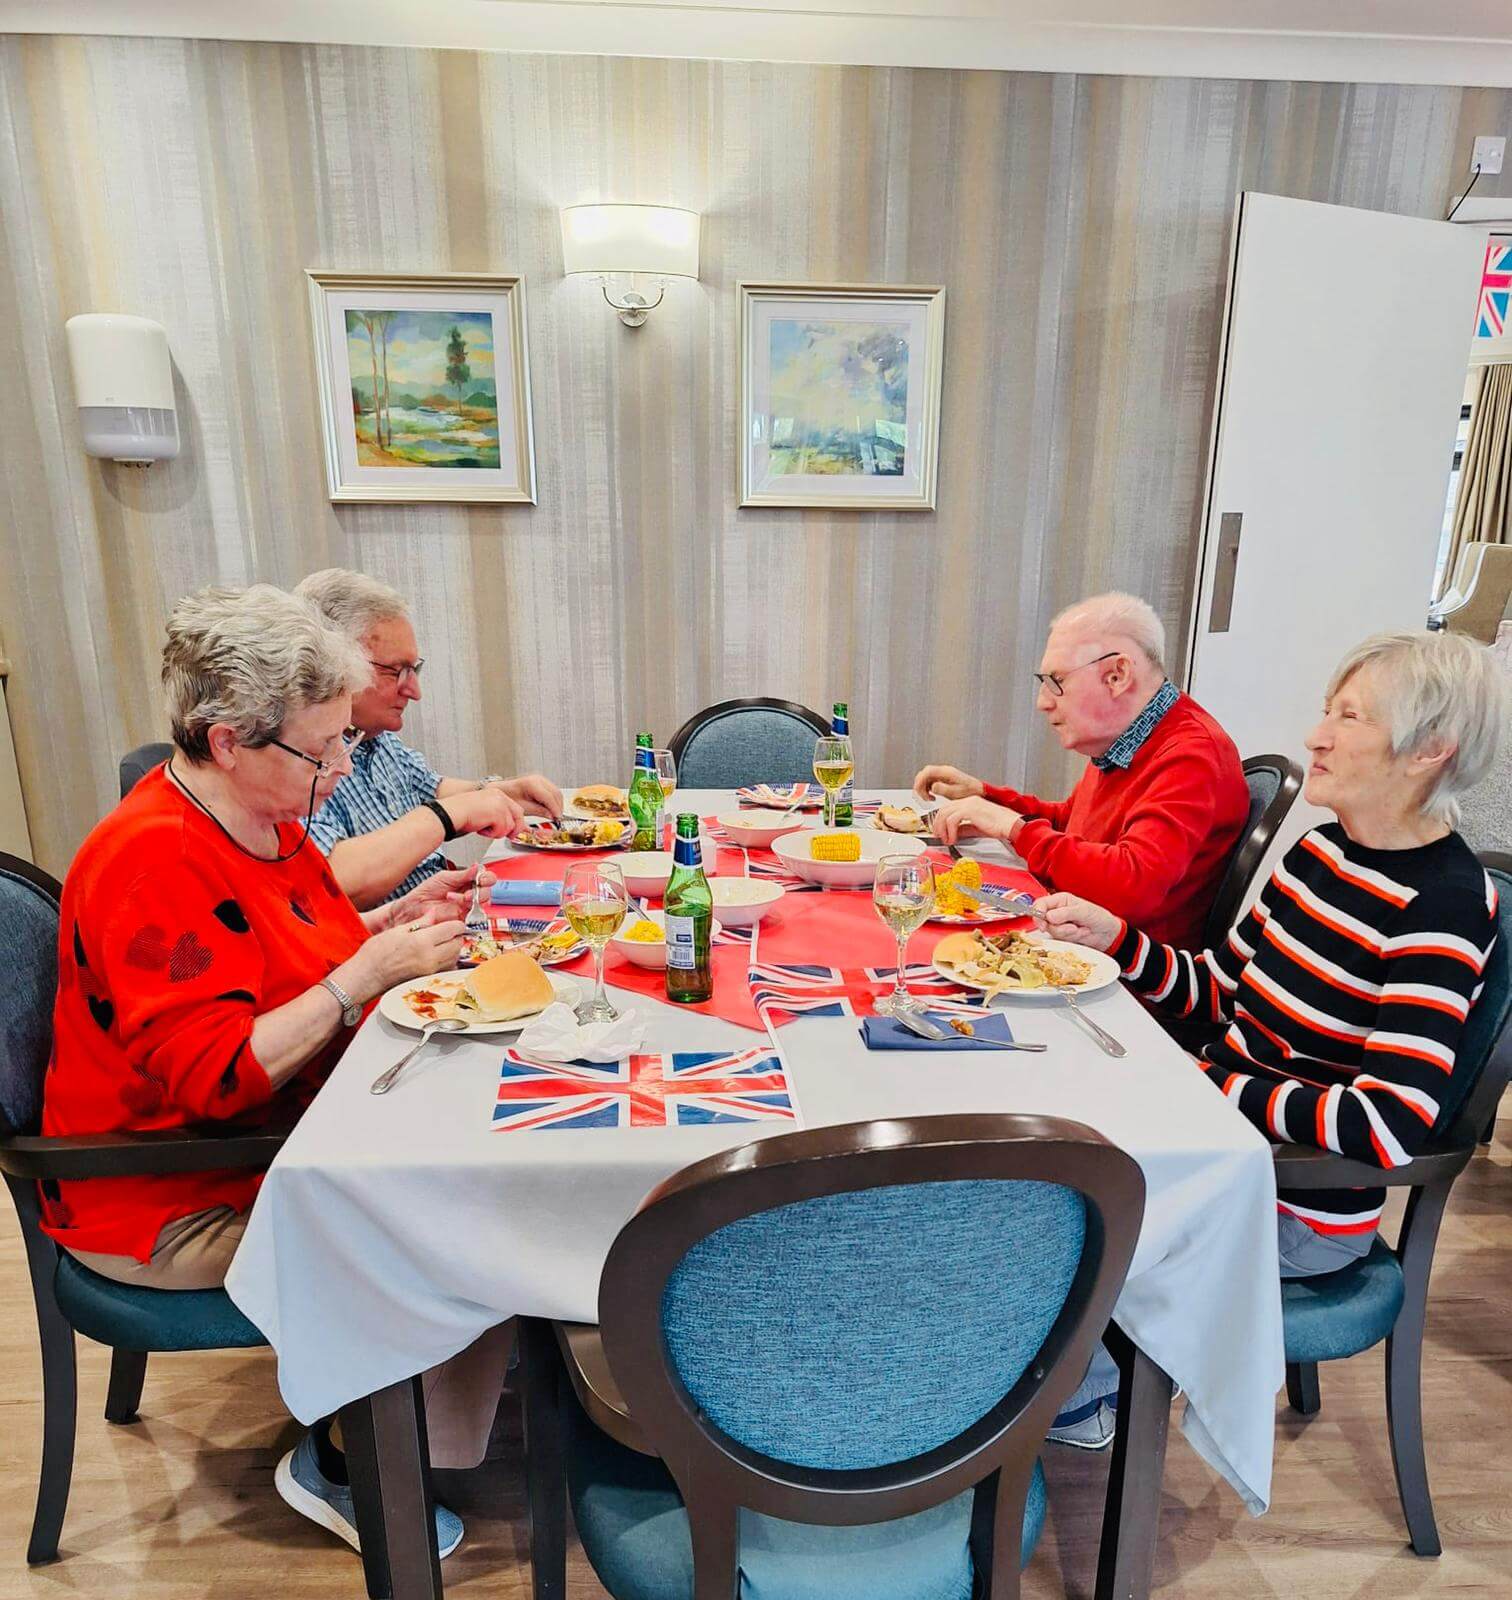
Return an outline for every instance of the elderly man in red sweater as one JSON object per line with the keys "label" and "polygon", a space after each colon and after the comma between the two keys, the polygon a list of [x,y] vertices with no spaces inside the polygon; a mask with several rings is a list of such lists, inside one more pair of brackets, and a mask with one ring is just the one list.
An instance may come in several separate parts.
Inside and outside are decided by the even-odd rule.
{"label": "elderly man in red sweater", "polygon": [[1168,680],[1164,667],[1164,628],[1149,604],[1132,596],[1112,592],[1083,601],[1054,618],[1042,658],[1037,703],[1063,747],[1091,758],[1068,799],[1053,802],[985,782],[952,766],[926,765],[914,779],[918,794],[942,799],[932,829],[945,844],[971,832],[999,838],[1018,852],[1033,873],[1051,888],[1092,899],[1171,945],[1200,950],[1204,922],[1248,814],[1248,792],[1236,747],[1212,717]]}

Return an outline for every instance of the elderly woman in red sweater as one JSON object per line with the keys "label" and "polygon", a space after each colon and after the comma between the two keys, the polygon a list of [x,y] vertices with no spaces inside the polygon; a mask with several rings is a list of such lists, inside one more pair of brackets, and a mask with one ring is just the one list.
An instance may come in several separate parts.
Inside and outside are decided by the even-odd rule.
{"label": "elderly woman in red sweater", "polygon": [[[63,885],[53,1054],[44,1088],[43,1132],[61,1136],[161,1129],[228,1117],[253,1122],[302,1110],[328,1074],[370,1002],[397,981],[453,966],[461,944],[460,892],[470,873],[441,873],[400,900],[360,913],[338,887],[322,855],[306,840],[310,817],[349,767],[351,701],[371,675],[362,653],[295,596],[262,584],[245,590],[209,589],[179,601],[170,618],[162,672],[175,750],[85,839]],[[193,1290],[222,1283],[261,1180],[255,1173],[210,1172],[61,1183],[43,1195],[46,1231],[94,1271],[125,1283]],[[344,1492],[339,1452],[321,1432],[280,1464],[278,1482],[286,1498],[340,1533],[314,1472],[319,1444],[326,1488]],[[441,1548],[460,1540],[461,1525],[448,1513]]]}
{"label": "elderly woman in red sweater", "polygon": [[946,845],[971,832],[998,838],[1013,847],[1042,883],[1098,902],[1180,948],[1200,948],[1203,925],[1248,814],[1249,799],[1238,751],[1212,716],[1165,677],[1163,627],[1148,603],[1113,592],[1088,599],[1060,614],[1052,624],[1038,674],[1038,706],[1063,746],[1090,759],[1068,799],[1055,802],[990,784],[949,765],[925,765],[913,782],[918,794],[942,799],[932,829]]}

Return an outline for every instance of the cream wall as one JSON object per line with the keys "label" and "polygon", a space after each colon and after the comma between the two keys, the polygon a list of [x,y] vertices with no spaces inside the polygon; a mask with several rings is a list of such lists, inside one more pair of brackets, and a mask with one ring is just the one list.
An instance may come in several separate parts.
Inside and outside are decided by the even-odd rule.
{"label": "cream wall", "polygon": [[[14,37],[0,42],[0,622],[13,664],[8,694],[38,860],[56,870],[113,797],[118,752],[162,732],[154,674],[163,618],[174,596],[205,582],[292,581],[331,562],[362,566],[412,595],[428,668],[412,732],[445,771],[543,767],[563,777],[621,776],[635,727],[667,734],[698,705],[740,693],[851,701],[864,782],[903,782],[926,754],[1054,786],[1068,768],[1038,729],[1027,682],[1048,616],[1082,592],[1115,584],[1147,594],[1177,634],[1186,610],[1233,197],[1240,187],[1437,215],[1471,134],[1512,121],[1508,92],[613,59],[176,41]],[[307,268],[519,271],[527,278],[540,503],[538,508],[331,507],[325,497],[302,269]],[[737,277],[944,282],[949,291],[939,511],[912,515],[735,510],[735,284]],[[126,310],[164,322],[176,361],[184,455],[142,474],[87,460],[79,449],[63,351],[63,320],[81,310]],[[621,329],[588,282],[560,278],[557,207],[588,198],[670,200],[705,212],[703,282],[677,285],[638,334]]]}

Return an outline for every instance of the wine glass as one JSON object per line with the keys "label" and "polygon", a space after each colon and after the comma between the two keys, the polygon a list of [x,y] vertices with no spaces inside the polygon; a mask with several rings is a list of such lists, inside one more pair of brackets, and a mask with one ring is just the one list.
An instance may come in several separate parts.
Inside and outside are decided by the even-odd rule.
{"label": "wine glass", "polygon": [[813,773],[825,792],[824,807],[824,826],[834,827],[836,794],[854,774],[854,760],[850,738],[845,736],[824,736],[816,739],[813,758]]}
{"label": "wine glass", "polygon": [[908,937],[927,920],[934,906],[935,894],[933,870],[928,855],[894,855],[882,856],[878,864],[873,886],[873,904],[878,914],[894,933],[897,944],[897,972],[894,990],[876,1003],[876,1009],[883,1014],[894,1015],[922,1010],[910,995],[904,983],[905,957]]}
{"label": "wine glass", "polygon": [[579,1023],[615,1020],[619,1014],[608,999],[604,985],[604,954],[606,946],[625,918],[628,902],[626,887],[619,867],[609,862],[582,861],[568,865],[562,884],[562,911],[569,924],[592,949],[595,962],[595,988],[591,997],[576,1008]]}
{"label": "wine glass", "polygon": [[[670,749],[653,749],[654,765],[662,792],[663,804],[660,816],[670,822],[670,801],[677,787],[677,775],[675,759]],[[658,826],[657,848],[665,848],[665,826]]]}

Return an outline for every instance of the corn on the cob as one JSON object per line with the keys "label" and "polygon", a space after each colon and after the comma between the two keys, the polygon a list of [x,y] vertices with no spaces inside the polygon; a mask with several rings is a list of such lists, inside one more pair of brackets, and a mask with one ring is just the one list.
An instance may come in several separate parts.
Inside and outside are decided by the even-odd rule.
{"label": "corn on the cob", "polygon": [[851,831],[831,834],[819,834],[814,837],[811,848],[811,859],[818,861],[843,862],[855,862],[861,859],[861,842],[858,834]]}
{"label": "corn on the cob", "polygon": [[963,858],[955,863],[949,871],[936,875],[935,910],[937,914],[959,916],[974,910],[977,903],[961,893],[962,888],[979,888],[982,882],[980,864],[968,858]]}

